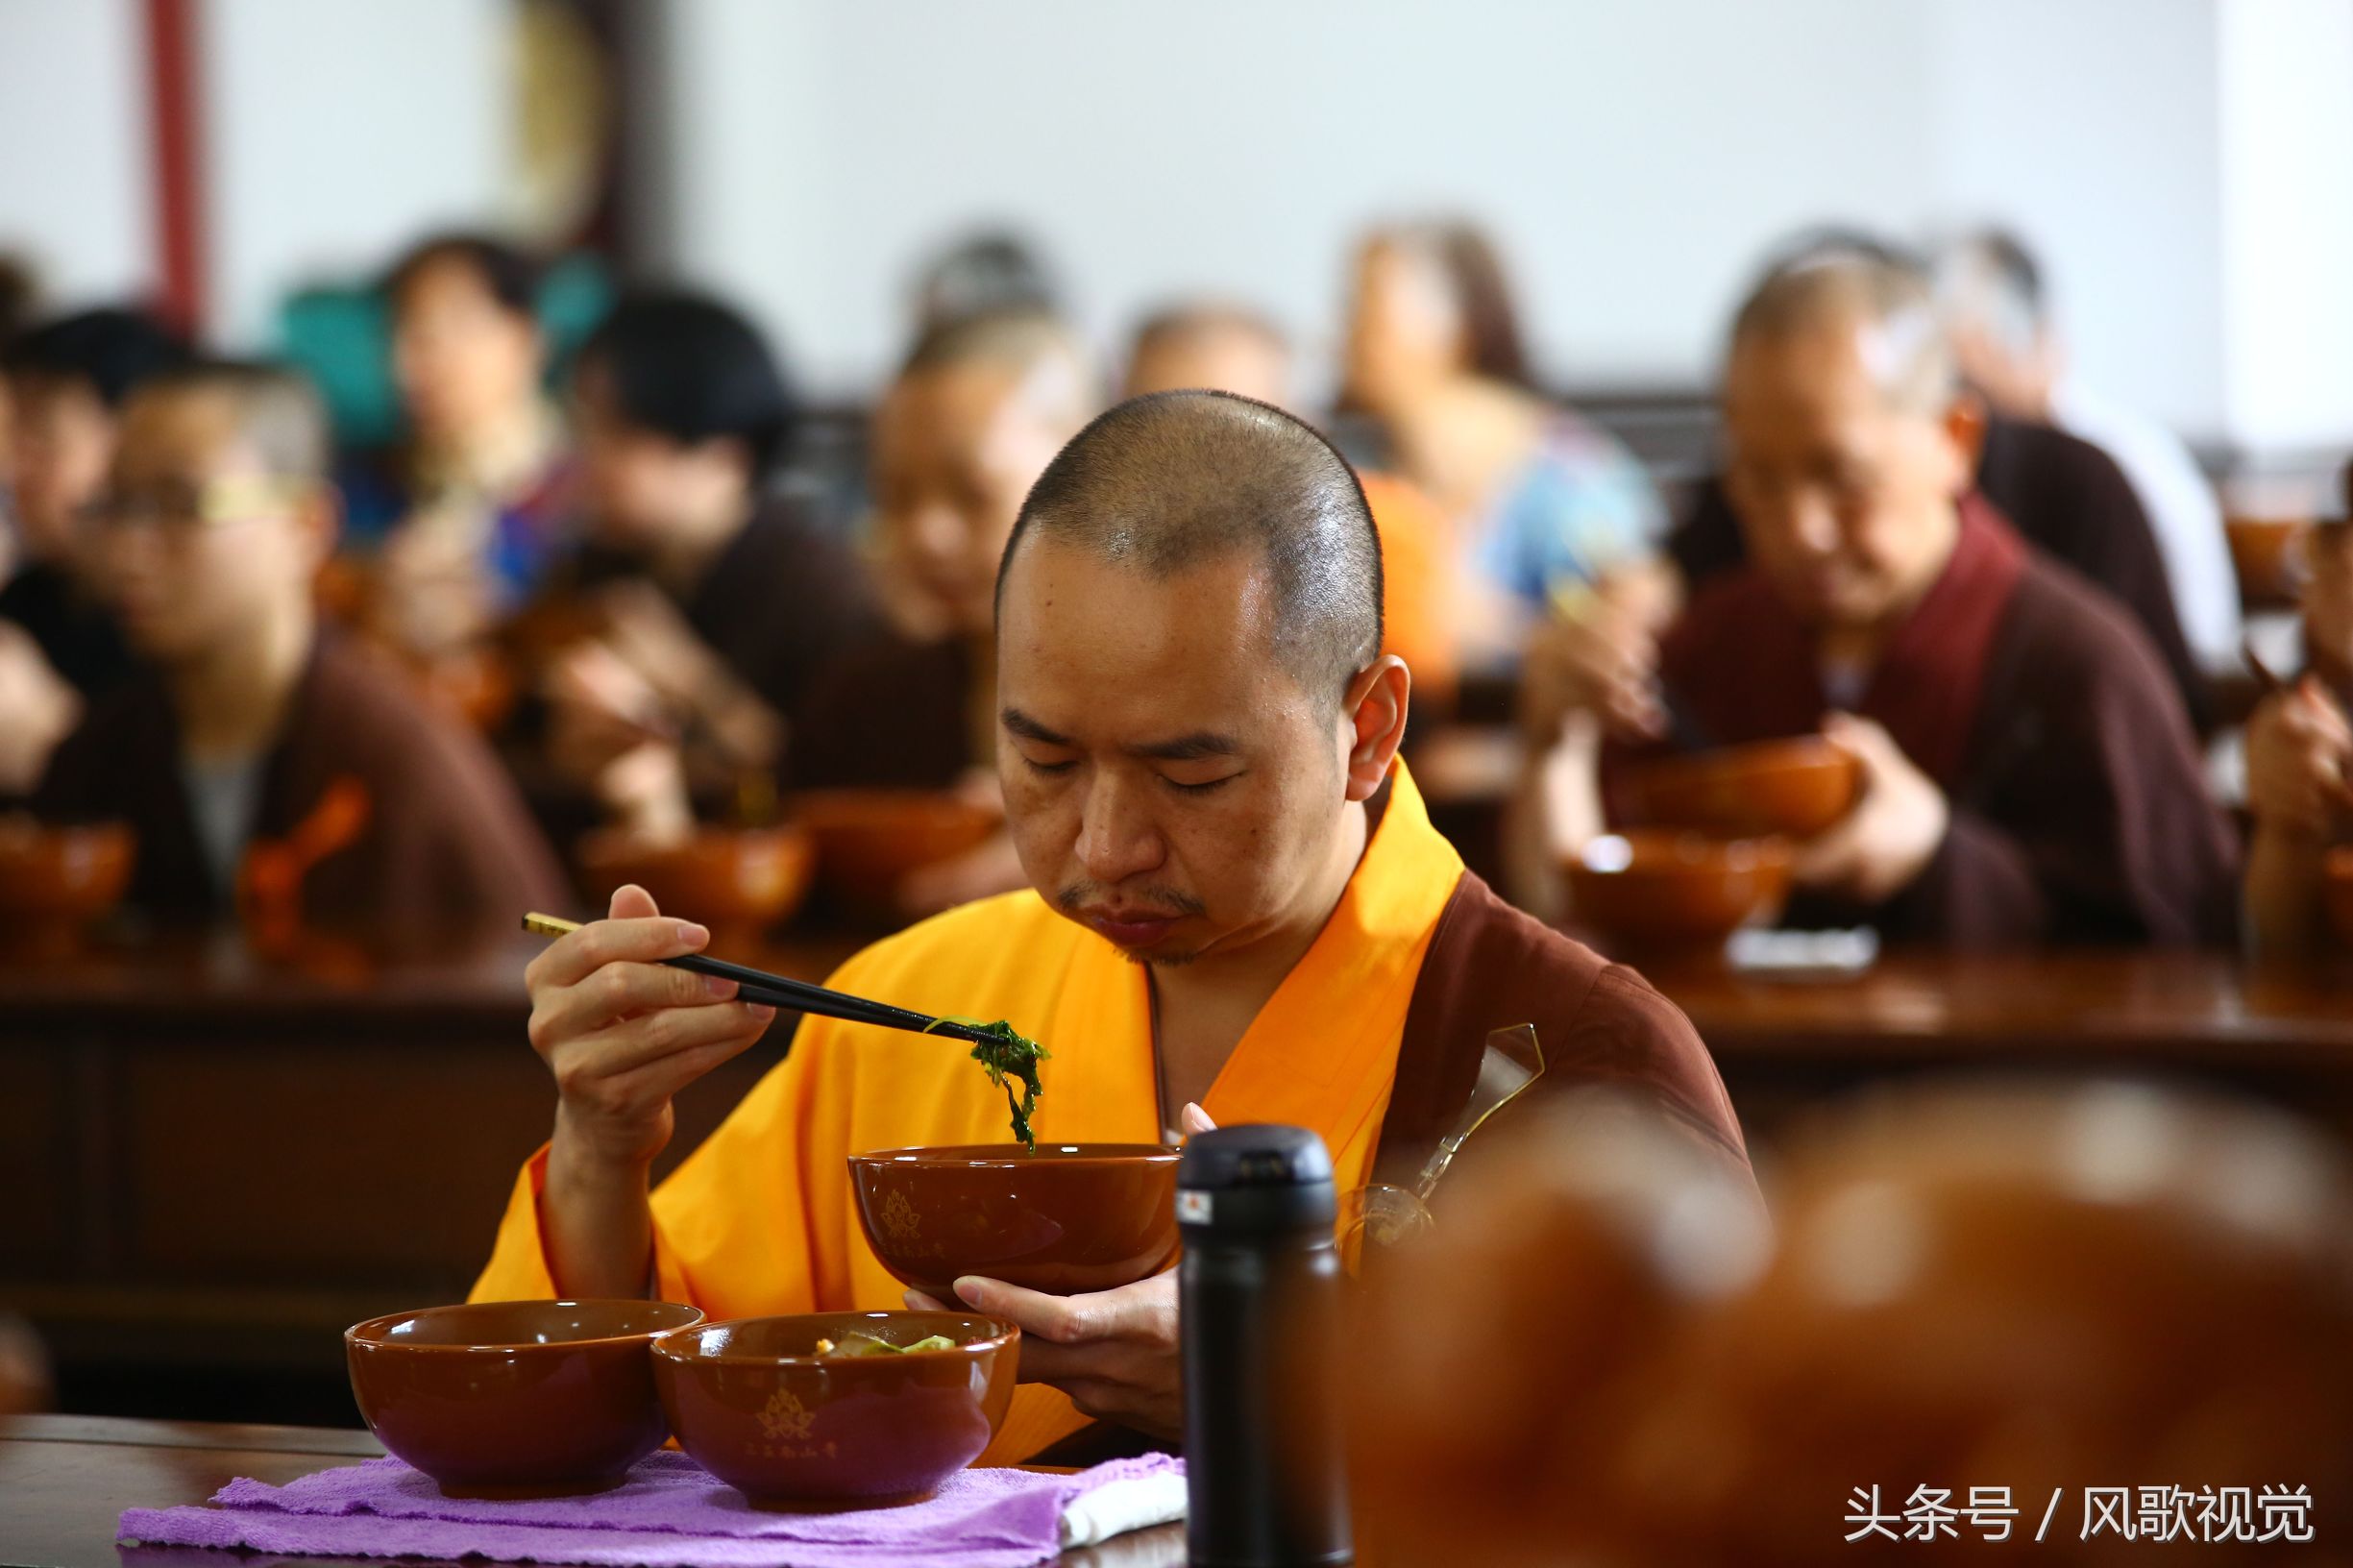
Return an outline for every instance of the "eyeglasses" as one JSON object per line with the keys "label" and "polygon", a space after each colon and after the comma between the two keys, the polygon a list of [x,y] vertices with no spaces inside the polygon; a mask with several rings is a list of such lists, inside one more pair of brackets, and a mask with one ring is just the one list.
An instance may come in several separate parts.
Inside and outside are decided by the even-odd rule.
{"label": "eyeglasses", "polygon": [[93,531],[113,532],[151,527],[174,541],[186,539],[205,529],[248,518],[282,504],[297,496],[302,488],[294,481],[279,478],[224,477],[197,484],[167,484],[146,493],[110,494],[94,500],[81,510],[81,521]]}

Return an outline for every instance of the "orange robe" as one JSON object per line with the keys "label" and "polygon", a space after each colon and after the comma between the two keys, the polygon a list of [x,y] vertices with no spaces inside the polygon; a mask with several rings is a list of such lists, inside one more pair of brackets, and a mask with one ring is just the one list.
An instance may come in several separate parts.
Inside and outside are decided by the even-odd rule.
{"label": "orange robe", "polygon": [[1454,622],[1453,551],[1444,515],[1423,491],[1407,480],[1386,473],[1363,472],[1360,479],[1381,541],[1384,560],[1384,650],[1402,657],[1411,672],[1415,698],[1450,702],[1459,678],[1459,660]]}
{"label": "orange robe", "polygon": [[[1006,1098],[961,1050],[925,1038],[814,1017],[803,1019],[793,1050],[653,1194],[657,1295],[700,1306],[715,1319],[809,1311],[898,1309],[903,1290],[868,1249],[854,1213],[846,1157],[876,1148],[1007,1140]],[[1425,948],[1463,872],[1459,857],[1433,827],[1401,763],[1389,801],[1358,870],[1323,932],[1257,1017],[1203,1101],[1219,1124],[1263,1121],[1311,1127],[1332,1149],[1342,1192],[1366,1184]],[[1050,1049],[1035,1128],[1042,1140],[1155,1142],[1162,1139],[1147,970],[1027,890],[953,910],[873,945],[844,965],[830,986],[929,1013],[1008,1019]],[[524,1168],[474,1300],[553,1296],[536,1213],[547,1160],[544,1147]],[[1040,1451],[1086,1423],[1059,1390],[1024,1384],[984,1463],[1011,1462]]]}

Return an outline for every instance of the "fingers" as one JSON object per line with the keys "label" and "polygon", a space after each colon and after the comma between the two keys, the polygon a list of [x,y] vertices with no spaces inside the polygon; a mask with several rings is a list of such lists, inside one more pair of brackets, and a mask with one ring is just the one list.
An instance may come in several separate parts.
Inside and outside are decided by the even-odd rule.
{"label": "fingers", "polygon": [[957,1309],[939,1301],[924,1292],[911,1288],[902,1292],[902,1300],[907,1310],[914,1311],[951,1311]]}
{"label": "fingers", "polygon": [[1198,1103],[1189,1102],[1183,1109],[1180,1115],[1180,1130],[1187,1139],[1215,1130],[1216,1124]]}
{"label": "fingers", "polygon": [[559,1089],[570,1090],[590,1079],[621,1077],[648,1064],[699,1047],[757,1037],[773,1018],[774,1009],[761,1004],[730,1002],[701,1007],[674,1008],[638,1017],[569,1041],[565,1061],[557,1072]]}
{"label": "fingers", "polygon": [[694,922],[653,918],[650,915],[592,922],[557,940],[537,956],[526,969],[526,983],[533,989],[576,986],[604,966],[622,962],[653,963],[701,950],[710,938],[707,929]]}
{"label": "fingers", "polygon": [[626,883],[614,890],[608,903],[608,917],[615,919],[646,919],[659,916],[658,906],[649,892],[636,884]]}
{"label": "fingers", "polygon": [[543,1052],[623,1020],[704,1009],[733,1000],[738,989],[735,981],[701,975],[667,965],[616,961],[601,966],[578,983],[534,992],[530,1030],[531,1040]]}

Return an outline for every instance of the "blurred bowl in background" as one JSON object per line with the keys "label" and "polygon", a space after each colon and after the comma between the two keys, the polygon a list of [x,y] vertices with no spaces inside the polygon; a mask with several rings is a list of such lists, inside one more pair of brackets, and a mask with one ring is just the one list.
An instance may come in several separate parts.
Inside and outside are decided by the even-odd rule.
{"label": "blurred bowl in background", "polygon": [[1649,828],[1594,839],[1566,864],[1573,919],[1628,944],[1649,948],[1687,949],[1720,945],[1736,928],[1776,919],[1785,904],[1791,883],[1791,851],[1786,844],[1773,839],[1715,841],[1691,832]]}
{"label": "blurred bowl in background", "polygon": [[[979,1456],[1003,1421],[1015,1390],[1020,1331],[1006,1320],[957,1312],[820,1313],[748,1319],[683,1329],[653,1341],[653,1367],[666,1417],[687,1455],[755,1503],[919,1499]],[[936,1335],[954,1341],[952,1348],[844,1357],[815,1353],[820,1337],[839,1341],[852,1334],[904,1347]]]}
{"label": "blurred bowl in background", "polygon": [[593,898],[599,905],[622,883],[637,883],[652,896],[662,913],[737,935],[754,934],[773,926],[797,912],[810,885],[816,848],[809,834],[790,824],[773,828],[744,830],[704,829],[676,844],[653,844],[612,829],[587,834],[576,846],[576,859]]}
{"label": "blurred bowl in background", "polygon": [[2230,517],[2225,522],[2226,537],[2243,601],[2259,604],[2285,604],[2298,599],[2308,571],[2302,544],[2312,526],[2310,519]]}
{"label": "blurred bowl in background", "polygon": [[952,858],[983,845],[1002,825],[1002,814],[951,792],[877,789],[815,791],[799,795],[792,801],[791,816],[815,840],[820,880],[847,912],[870,919],[896,919],[899,890],[909,873]]}
{"label": "blurred bowl in background", "polygon": [[1657,826],[1693,829],[1722,838],[1752,838],[1777,835],[1802,840],[1817,835],[1841,820],[1853,805],[1860,784],[1860,767],[1853,755],[1818,735],[1730,747],[1642,764],[1629,771],[1625,786],[1627,805],[1641,822]]}
{"label": "blurred bowl in background", "polygon": [[456,1496],[560,1495],[607,1488],[663,1442],[666,1431],[650,1353],[655,1335],[700,1322],[704,1314],[693,1306],[656,1301],[594,1300],[474,1303],[393,1314],[365,1321],[346,1331],[347,1359],[354,1395],[365,1422],[391,1454],[436,1481],[446,1494]]}
{"label": "blurred bowl in background", "polygon": [[57,825],[38,822],[28,816],[0,817],[0,925],[25,936],[76,932],[115,911],[127,890],[135,859],[135,836],[125,823]]}

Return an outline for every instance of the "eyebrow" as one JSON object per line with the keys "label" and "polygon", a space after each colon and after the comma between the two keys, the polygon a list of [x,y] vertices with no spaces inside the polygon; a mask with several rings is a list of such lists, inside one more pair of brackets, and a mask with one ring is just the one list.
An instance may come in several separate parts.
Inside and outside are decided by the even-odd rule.
{"label": "eyebrow", "polygon": [[[1142,759],[1180,762],[1238,755],[1242,748],[1236,737],[1220,732],[1197,731],[1165,741],[1125,748],[1128,754]],[[1015,735],[1043,746],[1074,747],[1077,743],[1016,708],[1007,707],[1000,715],[1003,725]]]}

